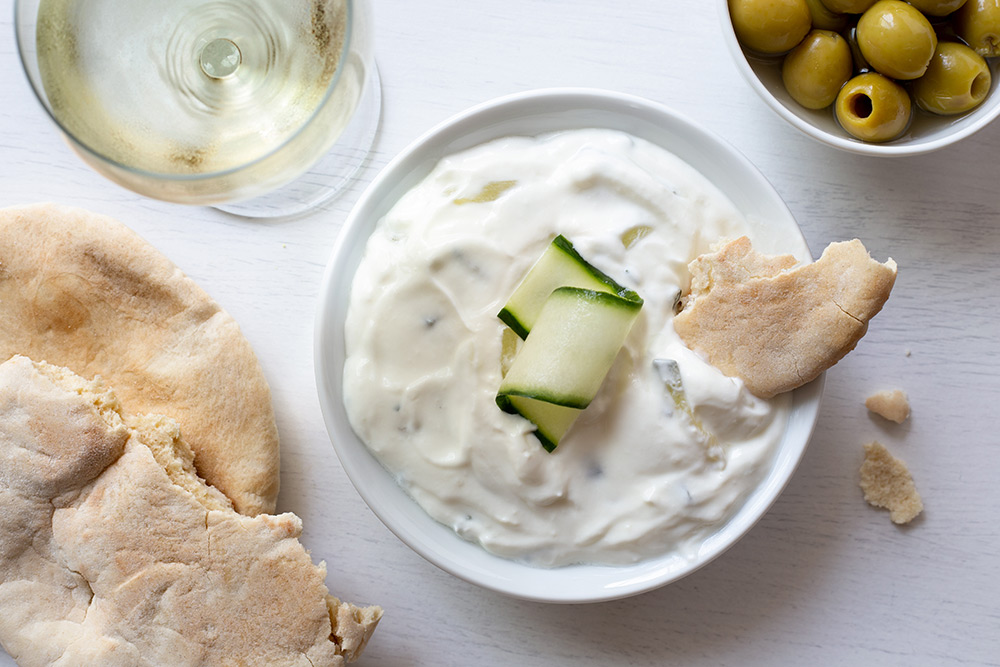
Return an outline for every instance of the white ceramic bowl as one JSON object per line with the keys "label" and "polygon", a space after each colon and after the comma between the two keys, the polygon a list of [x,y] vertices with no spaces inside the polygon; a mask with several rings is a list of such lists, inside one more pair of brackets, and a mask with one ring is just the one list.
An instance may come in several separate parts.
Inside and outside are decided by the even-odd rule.
{"label": "white ceramic bowl", "polygon": [[771,109],[797,129],[820,142],[847,151],[866,155],[890,157],[918,155],[941,149],[973,134],[1000,116],[1000,58],[988,59],[992,77],[991,90],[986,100],[972,112],[955,118],[936,117],[914,108],[912,124],[899,139],[884,143],[867,143],[851,137],[838,124],[831,109],[815,110],[806,109],[793,100],[785,90],[781,77],[780,66],[775,59],[764,59],[750,55],[743,49],[738,41],[731,22],[727,0],[716,0],[720,16],[723,39],[741,75]]}
{"label": "white ceramic bowl", "polygon": [[745,534],[773,503],[794,471],[804,451],[817,417],[823,379],[795,391],[790,421],[770,471],[742,508],[707,540],[694,560],[669,555],[628,566],[573,566],[551,569],[539,568],[494,556],[433,520],[395,482],[351,429],[343,404],[344,326],[352,280],[373,227],[403,194],[422,180],[442,157],[502,136],[535,135],[558,130],[599,127],[624,131],[664,147],[688,162],[720,188],[751,221],[768,221],[761,233],[781,234],[805,246],[795,220],[776,192],[749,161],[719,138],[664,107],[632,96],[591,90],[557,89],[523,93],[482,104],[446,121],[416,140],[386,167],[362,195],[343,228],[324,276],[315,332],[315,360],[319,396],[328,432],[346,473],[370,508],[401,540],[438,567],[476,585],[519,598],[548,602],[575,603],[614,599],[650,590],[685,576],[715,558]]}

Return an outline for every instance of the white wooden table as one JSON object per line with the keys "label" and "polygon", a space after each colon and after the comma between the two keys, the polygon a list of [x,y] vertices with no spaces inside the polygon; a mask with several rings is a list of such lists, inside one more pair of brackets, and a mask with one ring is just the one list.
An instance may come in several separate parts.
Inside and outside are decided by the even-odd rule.
{"label": "white wooden table", "polygon": [[[11,0],[0,0],[0,205],[52,200],[110,214],[129,224],[194,278],[234,316],[256,349],[271,384],[282,442],[281,510],[299,513],[306,525],[304,540],[316,559],[328,560],[330,589],[348,601],[381,603],[387,613],[361,664],[387,666],[464,665],[1000,665],[1000,331],[1000,122],[954,148],[920,157],[884,161],[837,152],[801,135],[771,113],[739,77],[722,43],[714,1],[509,0],[503,3],[385,0],[376,1],[377,50],[384,95],[383,123],[371,159],[349,191],[323,209],[291,222],[247,222],[207,208],[190,208],[144,199],[101,179],[71,153],[30,92],[18,62],[13,37]],[[767,516],[733,550],[687,579],[642,596],[590,606],[554,606],[522,602],[480,590],[432,567],[395,538],[366,507],[339,466],[322,422],[313,373],[312,330],[320,279],[332,245],[353,202],[382,166],[422,131],[470,105],[504,94],[549,86],[595,86],[645,96],[695,118],[742,150],[771,181],[795,213],[815,254],[830,241],[860,237],[879,260],[891,255],[901,265],[896,289],[856,351],[829,373],[818,428],[795,478]],[[857,481],[863,443],[877,438],[908,463],[927,507],[923,516],[904,529],[864,503]],[[910,394],[914,414],[903,426],[887,425],[868,415],[862,401],[874,389],[901,387]]]}

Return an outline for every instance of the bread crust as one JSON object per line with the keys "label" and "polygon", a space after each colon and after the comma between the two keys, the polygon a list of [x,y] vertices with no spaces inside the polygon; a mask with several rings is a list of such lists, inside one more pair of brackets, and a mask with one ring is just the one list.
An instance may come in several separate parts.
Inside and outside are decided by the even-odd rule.
{"label": "bread crust", "polygon": [[155,431],[158,438],[178,441],[160,457],[185,446],[167,419],[146,419],[139,429],[129,426],[132,418],[100,379],[88,382],[64,369],[16,357],[0,365],[0,604],[0,643],[24,667],[64,664],[152,666],[168,665],[337,666],[358,656],[382,616],[379,607],[359,608],[331,597],[325,584],[325,565],[316,566],[298,540],[302,524],[294,514],[245,516],[219,505],[196,487],[204,484],[190,472],[190,484],[177,485],[143,439]]}
{"label": "bread crust", "polygon": [[674,319],[674,328],[683,341],[728,376],[741,378],[752,393],[765,399],[808,383],[852,351],[867,330],[868,321],[881,310],[895,282],[897,267],[891,258],[884,265],[872,259],[859,240],[830,244],[817,262],[793,268],[797,261],[790,255],[771,257],[755,252],[747,236],[728,242],[715,252],[698,257],[690,264],[691,288],[682,311]]}
{"label": "bread crust", "polygon": [[103,376],[133,412],[163,414],[182,424],[200,475],[230,498],[237,510],[248,515],[274,511],[279,485],[279,444],[268,384],[252,348],[233,319],[217,303],[163,255],[122,224],[110,218],[74,208],[49,204],[0,209],[0,362],[19,354],[68,368],[84,377]]}

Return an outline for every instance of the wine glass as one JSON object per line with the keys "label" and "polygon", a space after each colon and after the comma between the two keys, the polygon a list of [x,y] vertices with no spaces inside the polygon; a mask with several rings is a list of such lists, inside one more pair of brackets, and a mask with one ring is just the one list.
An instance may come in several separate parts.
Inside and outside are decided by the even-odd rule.
{"label": "wine glass", "polygon": [[377,130],[381,107],[380,83],[373,55],[371,13],[367,0],[15,0],[15,24],[18,47],[31,87],[74,151],[102,175],[142,195],[177,203],[211,205],[236,214],[252,217],[279,217],[302,213],[341,191],[364,161]]}

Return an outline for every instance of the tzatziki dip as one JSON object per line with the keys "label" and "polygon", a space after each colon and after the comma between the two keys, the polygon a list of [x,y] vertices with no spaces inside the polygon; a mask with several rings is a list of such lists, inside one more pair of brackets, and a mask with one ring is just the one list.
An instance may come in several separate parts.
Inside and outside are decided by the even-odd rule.
{"label": "tzatziki dip", "polygon": [[[694,557],[703,542],[733,516],[769,472],[790,411],[788,396],[762,401],[686,348],[671,326],[680,295],[689,285],[688,263],[720,241],[746,235],[765,251],[786,251],[803,257],[802,241],[766,239],[710,181],[677,157],[652,143],[613,130],[583,129],[530,137],[506,137],[444,158],[377,223],[354,279],[345,328],[344,402],[352,428],[399,484],[430,516],[492,553],[534,565],[625,564],[671,553]],[[599,392],[551,454],[541,446],[530,421],[497,408],[496,397],[515,338],[496,315],[553,238],[562,234],[588,262],[643,298],[642,309]]]}

